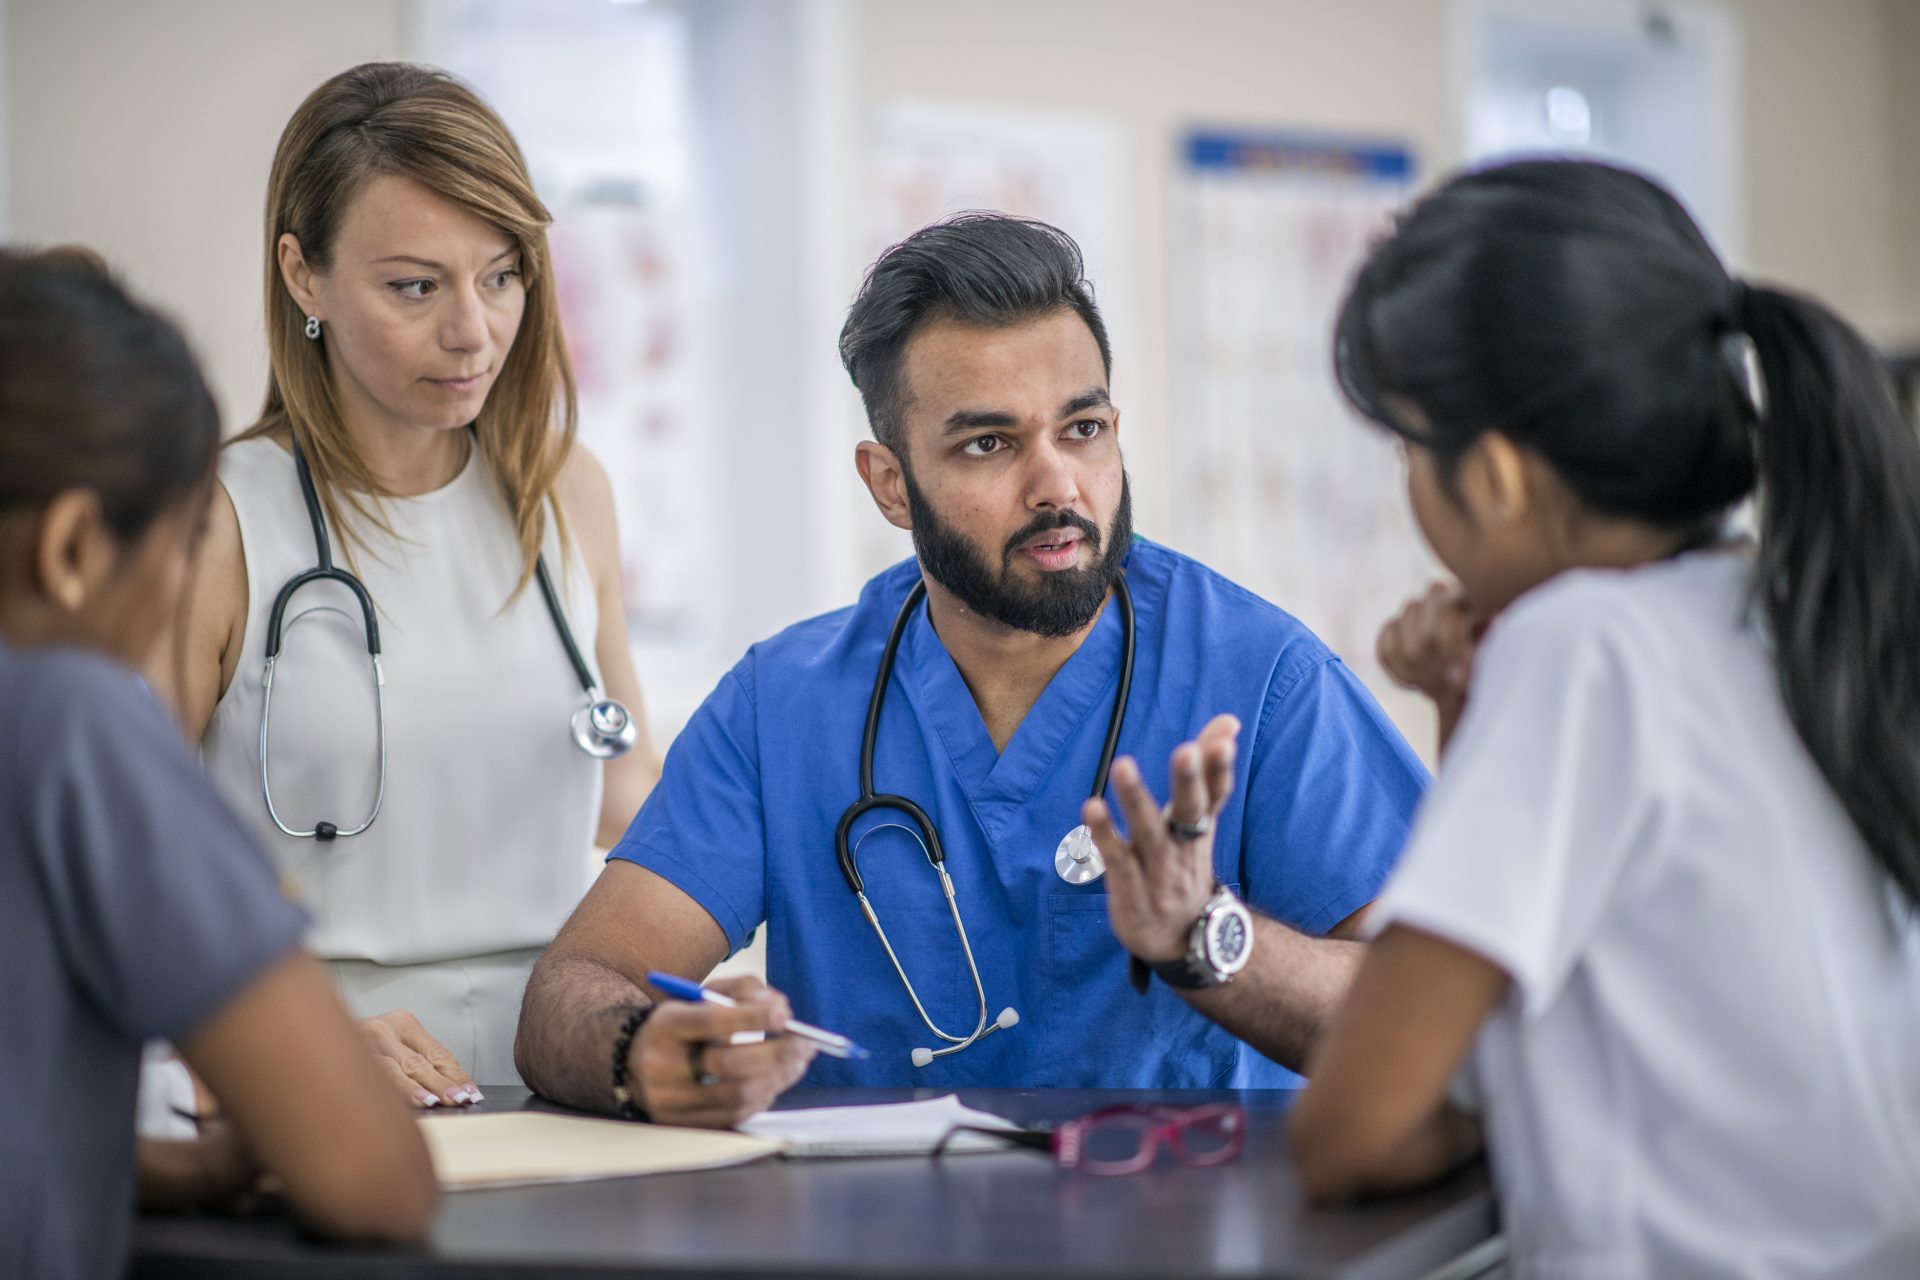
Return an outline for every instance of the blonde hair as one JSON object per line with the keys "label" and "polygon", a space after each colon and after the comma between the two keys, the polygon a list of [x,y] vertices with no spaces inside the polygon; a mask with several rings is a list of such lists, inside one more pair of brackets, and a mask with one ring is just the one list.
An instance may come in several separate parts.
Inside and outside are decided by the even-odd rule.
{"label": "blonde hair", "polygon": [[[365,63],[331,78],[309,95],[287,124],[275,152],[267,192],[265,285],[270,374],[262,415],[238,440],[289,433],[307,458],[325,514],[349,541],[365,545],[342,516],[349,510],[383,532],[392,533],[377,505],[386,492],[348,443],[323,345],[304,336],[305,316],[284,284],[276,250],[282,234],[293,234],[310,266],[326,273],[345,213],[366,182],[377,175],[405,176],[512,236],[520,254],[526,304],[517,337],[475,423],[477,446],[504,491],[520,548],[523,566],[516,595],[532,575],[545,532],[546,508],[577,431],[577,390],[564,342],[546,232],[552,217],[533,189],[523,156],[505,123],[468,86],[444,72],[417,64]],[[554,517],[564,533],[564,518],[555,502]]]}

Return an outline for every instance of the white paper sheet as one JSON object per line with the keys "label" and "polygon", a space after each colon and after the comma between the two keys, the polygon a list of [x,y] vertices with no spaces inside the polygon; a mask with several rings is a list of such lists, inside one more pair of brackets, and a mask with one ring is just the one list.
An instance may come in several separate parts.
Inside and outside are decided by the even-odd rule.
{"label": "white paper sheet", "polygon": [[[768,1111],[738,1126],[743,1133],[789,1144],[783,1154],[794,1158],[931,1154],[939,1142],[956,1124],[1017,1131],[1019,1126],[999,1116],[966,1107],[952,1094],[933,1099],[908,1103]],[[948,1153],[1009,1150],[1007,1143],[978,1134],[959,1134],[944,1148]]]}

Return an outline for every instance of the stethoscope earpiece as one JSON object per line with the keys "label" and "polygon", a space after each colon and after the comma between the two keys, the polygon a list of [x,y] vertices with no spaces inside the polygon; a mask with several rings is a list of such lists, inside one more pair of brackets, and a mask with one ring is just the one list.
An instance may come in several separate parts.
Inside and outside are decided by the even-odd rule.
{"label": "stethoscope earpiece", "polygon": [[928,1067],[937,1057],[957,1052],[997,1030],[1014,1027],[1020,1020],[1018,1012],[1010,1006],[1003,1009],[993,1022],[961,1042],[939,1050],[923,1047],[914,1048],[909,1057],[916,1068]]}

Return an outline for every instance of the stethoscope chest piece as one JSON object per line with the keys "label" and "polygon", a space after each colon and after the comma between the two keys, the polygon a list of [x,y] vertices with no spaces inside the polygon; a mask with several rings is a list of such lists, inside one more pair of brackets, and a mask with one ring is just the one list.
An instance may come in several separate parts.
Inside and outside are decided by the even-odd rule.
{"label": "stethoscope chest piece", "polygon": [[594,758],[608,759],[622,755],[631,749],[637,741],[637,726],[629,710],[617,700],[596,697],[575,711],[571,721],[572,738],[581,750]]}
{"label": "stethoscope chest piece", "polygon": [[1058,844],[1054,858],[1056,872],[1062,880],[1072,884],[1090,883],[1105,874],[1104,861],[1086,824],[1075,826]]}

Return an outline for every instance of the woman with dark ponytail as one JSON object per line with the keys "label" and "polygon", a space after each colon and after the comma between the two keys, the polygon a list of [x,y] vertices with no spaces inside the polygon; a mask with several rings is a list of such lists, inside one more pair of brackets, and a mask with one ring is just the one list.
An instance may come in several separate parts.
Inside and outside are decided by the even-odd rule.
{"label": "woman with dark ponytail", "polygon": [[[1814,300],[1733,279],[1674,197],[1644,177],[1595,163],[1534,160],[1459,175],[1412,208],[1358,274],[1337,323],[1337,374],[1354,407],[1404,441],[1411,503],[1424,535],[1459,586],[1433,589],[1382,632],[1387,669],[1437,701],[1443,761],[1399,869],[1369,920],[1377,939],[1317,1057],[1291,1135],[1308,1191],[1332,1198],[1420,1183],[1488,1145],[1518,1275],[1892,1276],[1920,1274],[1920,447],[1868,345]],[[1730,535],[1728,517],[1756,497],[1758,540]]]}

